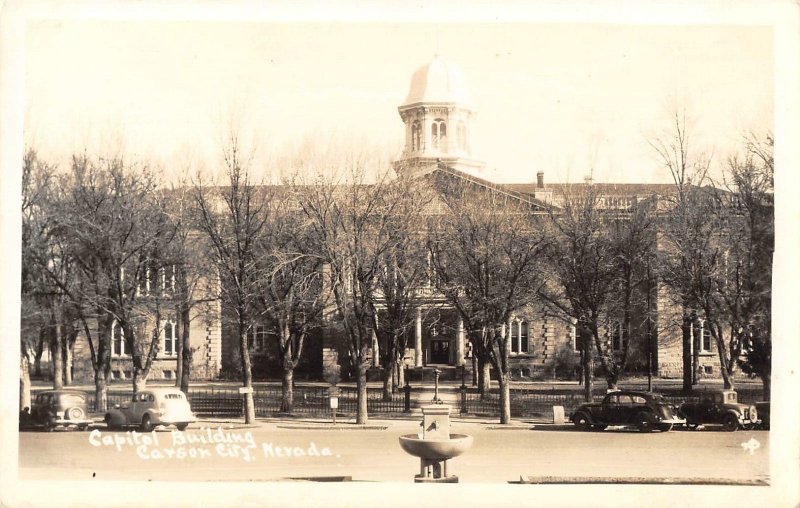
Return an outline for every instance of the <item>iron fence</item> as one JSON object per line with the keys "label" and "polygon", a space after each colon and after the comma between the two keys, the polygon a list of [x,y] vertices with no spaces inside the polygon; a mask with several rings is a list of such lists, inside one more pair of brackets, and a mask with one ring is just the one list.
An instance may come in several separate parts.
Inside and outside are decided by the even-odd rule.
{"label": "iron fence", "polygon": [[[553,406],[563,406],[567,415],[574,411],[583,401],[583,392],[573,387],[529,388],[511,388],[511,416],[515,418],[552,418]],[[199,387],[189,389],[188,398],[193,412],[199,417],[243,417],[243,399],[237,387]],[[327,386],[309,386],[295,385],[293,392],[293,407],[292,414],[313,417],[327,417],[331,415],[329,390]],[[469,387],[458,398],[458,408],[452,411],[464,414],[484,416],[499,416],[499,393],[497,389],[492,390],[482,397],[475,388]],[[367,392],[367,410],[370,415],[389,415],[405,413],[413,404],[406,403],[404,390],[399,390],[388,399],[384,400],[382,387],[370,387]],[[280,386],[258,386],[253,391],[256,417],[268,417],[281,413],[282,390]],[[339,388],[337,415],[354,415],[357,411],[357,388],[349,386]],[[668,402],[676,406],[686,402],[697,402],[705,388],[700,388],[687,395],[681,393],[679,388],[668,387],[663,389],[653,388]],[[761,400],[761,387],[743,387],[737,390],[739,403],[752,404]],[[108,391],[108,408],[131,400],[133,391]],[[87,408],[90,413],[97,413],[95,391],[86,391]],[[420,393],[426,387],[411,387],[409,400],[415,399],[414,392]],[[640,387],[625,386],[626,389],[645,389]],[[602,399],[599,393],[594,396],[595,401]]]}

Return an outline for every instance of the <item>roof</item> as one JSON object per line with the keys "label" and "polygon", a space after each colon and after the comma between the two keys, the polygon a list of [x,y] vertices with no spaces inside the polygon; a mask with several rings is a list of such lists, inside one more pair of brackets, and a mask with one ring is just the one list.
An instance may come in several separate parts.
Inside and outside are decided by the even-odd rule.
{"label": "roof", "polygon": [[405,101],[400,107],[421,103],[455,103],[470,108],[472,101],[466,79],[462,71],[455,65],[438,57],[438,54],[432,61],[416,70],[412,76],[409,92]]}
{"label": "roof", "polygon": [[[557,192],[564,192],[577,191],[583,189],[590,185],[594,187],[600,195],[623,195],[627,196],[638,195],[664,195],[673,194],[676,188],[674,184],[619,183],[548,183],[545,188]],[[505,186],[511,190],[526,194],[533,194],[537,189],[537,183],[522,183],[518,184],[506,184]]]}

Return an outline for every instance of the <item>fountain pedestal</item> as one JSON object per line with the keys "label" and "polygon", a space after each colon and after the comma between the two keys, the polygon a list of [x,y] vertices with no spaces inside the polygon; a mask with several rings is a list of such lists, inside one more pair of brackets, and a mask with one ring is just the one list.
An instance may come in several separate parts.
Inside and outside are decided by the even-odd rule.
{"label": "fountain pedestal", "polygon": [[420,458],[420,474],[415,476],[415,483],[458,483],[458,477],[454,475],[448,475],[448,460],[461,454],[469,448],[473,441],[472,436],[461,434],[450,434],[450,423],[449,419],[450,407],[443,405],[422,406],[423,418],[422,424],[423,432],[418,435],[412,434],[400,436],[399,440],[401,446],[407,453]]}

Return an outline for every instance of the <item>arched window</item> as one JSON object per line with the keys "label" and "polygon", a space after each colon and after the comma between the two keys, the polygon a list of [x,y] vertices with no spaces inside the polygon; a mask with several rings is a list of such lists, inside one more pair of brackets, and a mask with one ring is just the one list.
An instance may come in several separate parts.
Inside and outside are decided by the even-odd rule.
{"label": "arched window", "polygon": [[163,331],[163,355],[173,356],[177,353],[176,342],[177,339],[176,334],[176,329],[174,323],[170,321],[164,322]]}
{"label": "arched window", "polygon": [[112,325],[112,356],[123,356],[127,354],[125,350],[124,332],[121,326],[118,322],[114,321]]}
{"label": "arched window", "polygon": [[445,148],[446,144],[446,122],[442,119],[437,119],[432,122],[431,128],[431,143],[433,148],[436,149]]}
{"label": "arched window", "polygon": [[422,130],[420,122],[417,120],[415,120],[412,125],[412,150],[417,151],[421,150],[421,144]]}

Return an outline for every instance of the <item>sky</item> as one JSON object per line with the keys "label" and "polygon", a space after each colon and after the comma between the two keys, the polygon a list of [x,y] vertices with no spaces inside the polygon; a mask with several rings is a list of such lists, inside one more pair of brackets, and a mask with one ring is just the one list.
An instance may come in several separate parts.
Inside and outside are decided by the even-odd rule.
{"label": "sky", "polygon": [[24,92],[25,142],[53,159],[64,161],[73,151],[122,152],[172,171],[189,163],[213,167],[219,163],[224,136],[233,129],[246,134],[262,163],[308,139],[336,134],[383,148],[391,159],[402,150],[403,126],[396,108],[406,98],[412,73],[438,54],[462,69],[478,112],[472,124],[473,153],[487,164],[485,176],[497,182],[530,182],[543,170],[546,182],[580,181],[591,172],[597,182],[669,182],[669,174],[661,167],[648,139],[667,136],[672,112],[686,111],[694,151],[712,154],[717,171],[731,153],[741,148],[744,133],[773,130],[773,35],[771,27],[695,25],[690,26],[569,23],[472,23],[308,22],[177,21],[56,19],[31,21],[27,29]]}

